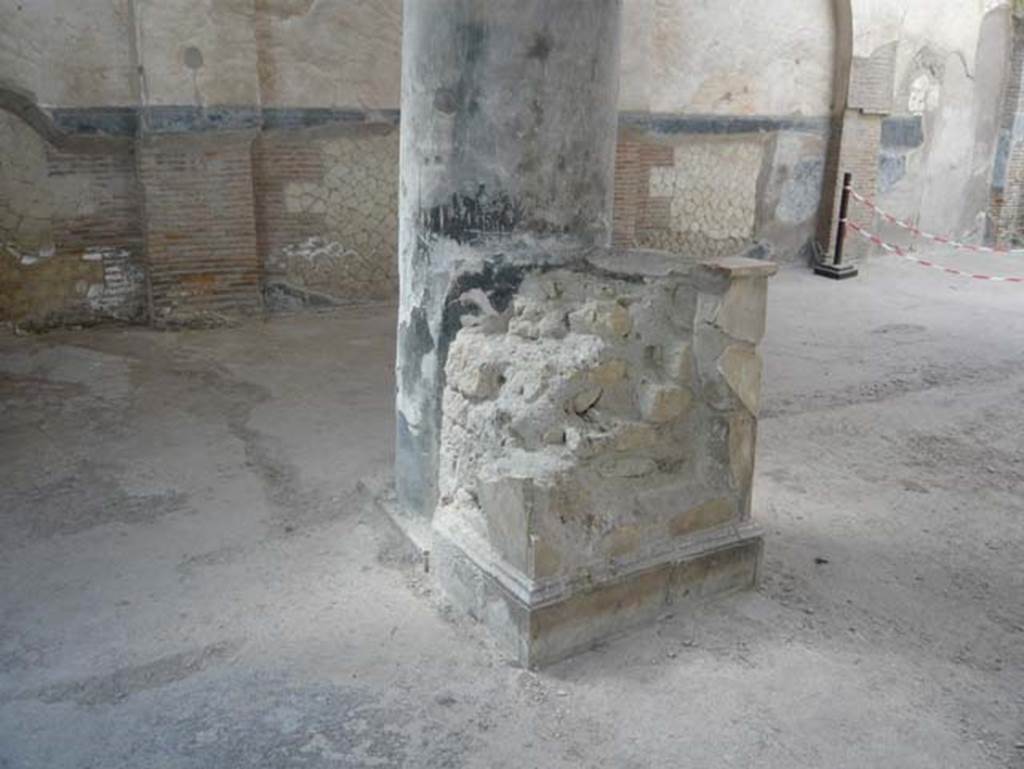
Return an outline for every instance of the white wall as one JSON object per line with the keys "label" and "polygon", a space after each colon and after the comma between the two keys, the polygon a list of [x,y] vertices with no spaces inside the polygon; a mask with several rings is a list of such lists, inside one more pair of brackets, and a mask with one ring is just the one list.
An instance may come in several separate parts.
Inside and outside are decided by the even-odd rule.
{"label": "white wall", "polygon": [[258,30],[264,105],[302,107],[332,106],[365,109],[397,108],[399,104],[402,0],[319,0],[262,0],[258,5],[260,12]]}
{"label": "white wall", "polygon": [[[202,105],[393,109],[398,107],[402,0],[0,0],[0,84],[28,90],[45,106]],[[623,110],[673,114],[824,116],[831,112],[835,50],[834,0],[775,0],[759,2],[716,0],[625,0],[621,101]],[[906,158],[906,173],[887,193],[892,208],[938,226],[955,218],[961,227],[978,212],[991,162],[1006,41],[990,17],[984,41],[980,34],[986,13],[1005,7],[1007,0],[851,0],[854,14],[854,55],[867,58],[886,45],[896,44],[892,108],[895,115],[922,114],[927,143]]]}
{"label": "white wall", "polygon": [[916,219],[924,229],[960,235],[980,228],[979,215],[986,210],[1010,45],[1009,12],[1007,0],[854,0],[854,55],[867,57],[884,46],[896,42],[892,112],[894,116],[921,117],[926,143],[905,156],[905,176],[881,193],[882,202],[896,214]]}
{"label": "white wall", "polygon": [[833,0],[772,0],[768,2],[729,2],[725,0],[625,0],[622,97],[623,110],[669,113],[697,113],[739,115],[791,115],[820,116],[829,114],[833,87],[834,37]]}
{"label": "white wall", "polygon": [[138,99],[132,52],[132,0],[0,0],[0,85],[14,86],[32,92],[40,104],[67,106],[120,106],[133,104]]}
{"label": "white wall", "polygon": [[[101,106],[136,104],[138,88],[133,48],[136,27],[145,77],[146,104],[238,105],[259,103],[257,80],[262,83],[263,103],[276,106],[327,106],[373,109],[398,107],[401,37],[401,0],[75,0],[0,0],[0,80],[34,91],[45,105]],[[774,0],[770,3],[729,3],[706,0],[625,0],[625,39],[622,94],[622,109],[675,113],[823,115],[829,111],[833,52],[831,0]],[[189,47],[199,50],[203,64],[190,67],[184,56]],[[258,46],[259,72],[254,71]]]}
{"label": "white wall", "polygon": [[144,70],[143,103],[150,105],[218,105],[243,106],[259,104],[254,0],[134,0],[140,62]]}
{"label": "white wall", "polygon": [[991,9],[1008,6],[1008,0],[851,0],[854,16],[854,56],[867,56],[880,47],[897,39],[901,41],[898,68],[905,68],[913,50],[921,40],[928,40],[941,47],[962,52],[972,63],[977,45],[981,18]]}

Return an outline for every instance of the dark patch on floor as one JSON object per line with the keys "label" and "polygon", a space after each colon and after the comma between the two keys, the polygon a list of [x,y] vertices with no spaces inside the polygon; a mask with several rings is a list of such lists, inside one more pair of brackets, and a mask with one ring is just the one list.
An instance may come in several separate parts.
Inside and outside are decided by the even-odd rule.
{"label": "dark patch on floor", "polygon": [[200,406],[204,413],[212,408],[226,420],[228,431],[243,444],[247,467],[259,477],[267,499],[275,511],[272,526],[276,535],[286,535],[333,520],[345,513],[343,506],[323,498],[319,491],[308,489],[302,484],[299,467],[285,459],[286,453],[277,438],[265,434],[250,425],[252,412],[257,406],[269,402],[272,396],[268,389],[236,377],[227,368],[210,362],[200,365],[192,364],[174,369],[174,374],[200,384],[206,396]]}
{"label": "dark patch on floor", "polygon": [[81,532],[94,527],[113,523],[134,524],[152,522],[162,517],[188,509],[188,495],[175,489],[153,494],[129,494],[118,483],[119,469],[80,459],[62,473],[59,467],[43,483],[35,483],[30,486],[10,484],[0,489],[0,544],[5,546],[17,541],[32,541]]}
{"label": "dark patch on floor", "polygon": [[137,693],[166,686],[181,681],[198,674],[211,667],[227,661],[241,649],[241,641],[223,641],[214,644],[161,658],[148,663],[121,668],[110,673],[81,680],[57,684],[37,691],[16,695],[13,699],[35,699],[47,704],[70,702],[83,706],[111,705],[119,703]]}

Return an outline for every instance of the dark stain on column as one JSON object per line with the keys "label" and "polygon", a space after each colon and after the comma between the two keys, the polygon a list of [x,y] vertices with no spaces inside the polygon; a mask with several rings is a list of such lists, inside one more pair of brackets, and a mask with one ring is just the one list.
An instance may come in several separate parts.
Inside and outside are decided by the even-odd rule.
{"label": "dark stain on column", "polygon": [[438,343],[439,361],[443,371],[443,365],[446,361],[448,348],[462,327],[462,320],[466,315],[479,315],[482,308],[461,299],[467,292],[477,288],[486,295],[491,307],[498,314],[504,313],[510,306],[527,272],[536,267],[503,263],[500,255],[485,263],[480,271],[459,274],[451,285],[445,300],[440,336]]}
{"label": "dark stain on column", "polygon": [[537,59],[541,61],[546,61],[552,50],[552,41],[546,32],[537,34],[531,46],[528,50],[527,55],[530,58]]}
{"label": "dark stain on column", "polygon": [[[415,428],[409,423],[407,415],[399,408],[396,415],[396,492],[403,509],[416,510],[434,495],[436,480],[425,475],[424,467],[435,467],[438,439],[434,400],[437,396],[430,388],[422,386],[427,381],[422,372],[423,358],[437,348],[429,327],[427,309],[430,305],[428,294],[423,305],[412,309],[408,322],[400,324],[398,336],[400,367],[398,373],[402,391],[414,395],[421,418]],[[431,419],[422,418],[430,413]]]}
{"label": "dark stain on column", "polygon": [[418,307],[411,310],[409,323],[401,325],[400,342],[402,346],[402,359],[405,363],[402,368],[401,374],[403,385],[407,388],[413,388],[422,378],[422,361],[423,357],[433,351],[435,347],[434,341],[431,335],[425,309]]}
{"label": "dark stain on column", "polygon": [[455,102],[453,134],[453,146],[457,158],[461,158],[469,147],[475,146],[471,139],[472,134],[481,130],[486,131],[488,127],[479,125],[478,117],[480,113],[479,100],[482,93],[480,78],[481,72],[487,52],[489,35],[486,27],[479,23],[467,23],[459,25],[456,35],[457,56],[462,65],[458,82],[452,90]]}
{"label": "dark stain on column", "polygon": [[427,232],[439,237],[449,238],[461,244],[476,243],[483,235],[505,234],[513,232],[522,220],[523,208],[521,202],[504,193],[489,195],[485,185],[479,185],[474,195],[453,193],[446,202],[420,211],[420,224]]}
{"label": "dark stain on column", "polygon": [[[436,342],[430,334],[426,312],[421,308],[414,308],[408,324],[403,324],[399,334],[403,364],[400,374],[403,390],[408,393],[414,393],[421,413],[420,423],[413,427],[400,409],[397,414],[396,491],[404,510],[419,511],[432,508],[437,492],[437,479],[433,474],[437,466],[439,447],[439,430],[442,419],[443,394],[446,384],[445,368],[451,344],[460,330],[464,316],[479,314],[483,309],[462,299],[465,293],[474,289],[483,290],[491,307],[500,314],[508,309],[529,268],[502,263],[503,256],[498,255],[479,270],[455,276],[445,296],[438,338]],[[423,378],[421,369],[423,357],[436,348],[437,375],[430,379]],[[433,305],[428,296],[425,306]]]}

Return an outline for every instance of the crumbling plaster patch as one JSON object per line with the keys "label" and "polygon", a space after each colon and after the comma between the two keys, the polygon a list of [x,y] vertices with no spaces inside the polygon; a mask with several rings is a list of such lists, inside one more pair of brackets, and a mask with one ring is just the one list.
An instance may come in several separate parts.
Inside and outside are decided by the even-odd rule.
{"label": "crumbling plaster patch", "polygon": [[128,249],[112,247],[106,247],[87,250],[81,258],[85,261],[99,262],[102,266],[102,281],[91,283],[86,290],[85,296],[89,306],[97,315],[125,320],[135,320],[141,316],[145,305],[145,293],[144,288],[145,274],[143,268],[136,263]]}
{"label": "crumbling plaster patch", "polygon": [[143,268],[136,263],[129,249],[106,247],[87,250],[79,255],[62,254],[36,262],[20,262],[0,253],[0,319],[9,320],[28,326],[47,327],[55,324],[91,322],[101,318],[131,321],[140,320],[145,310],[145,277]]}
{"label": "crumbling plaster patch", "polygon": [[941,95],[941,83],[930,73],[919,73],[911,83],[907,100],[907,111],[914,115],[922,115],[939,107]]}
{"label": "crumbling plaster patch", "polygon": [[[895,116],[887,121],[890,134],[901,124],[919,126],[915,142],[884,136],[879,162],[879,203],[887,210],[928,230],[962,238],[978,237],[984,229],[979,217],[989,204],[989,188],[999,140],[999,104],[1003,95],[1010,41],[1008,14],[1003,3],[985,5],[975,4],[960,9],[960,22],[949,28],[931,19],[928,27],[922,27],[916,11],[908,13],[901,28],[894,101]],[[899,239],[903,234],[895,230],[882,236]],[[947,11],[934,9],[940,16]]]}
{"label": "crumbling plaster patch", "polygon": [[741,519],[746,515],[762,365],[754,347],[764,334],[764,275],[690,278],[681,273],[637,281],[572,270],[527,275],[507,311],[466,316],[447,357],[441,453],[439,526],[492,546],[502,560],[531,580],[574,579],[605,564],[639,559],[671,545],[672,538]]}
{"label": "crumbling plaster patch", "polygon": [[86,174],[55,172],[50,168],[49,147],[37,133],[19,118],[0,109],[0,297],[0,317],[38,324],[87,321],[101,317],[133,320],[140,317],[144,308],[144,273],[128,248],[104,246],[70,250],[58,243],[57,233],[64,222],[86,219],[108,200],[111,192]]}
{"label": "crumbling plaster patch", "polygon": [[42,139],[26,124],[14,115],[0,110],[0,244],[6,252],[24,264],[31,264],[54,254],[54,237],[52,223],[54,203],[51,187],[48,183],[46,147]]}

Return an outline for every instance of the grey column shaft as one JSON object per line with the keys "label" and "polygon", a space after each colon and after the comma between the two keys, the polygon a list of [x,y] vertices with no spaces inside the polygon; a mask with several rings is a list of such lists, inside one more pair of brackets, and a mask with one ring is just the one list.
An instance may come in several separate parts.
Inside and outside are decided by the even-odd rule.
{"label": "grey column shaft", "polygon": [[591,246],[606,245],[610,238],[617,114],[621,0],[405,0],[404,13],[399,263],[401,284],[398,345],[396,483],[400,508],[405,514],[430,518],[436,505],[441,403],[447,347],[458,328],[459,291],[482,286],[459,285],[459,276],[490,263],[487,290],[515,276],[492,271],[495,257],[506,254],[510,263],[558,261]]}

